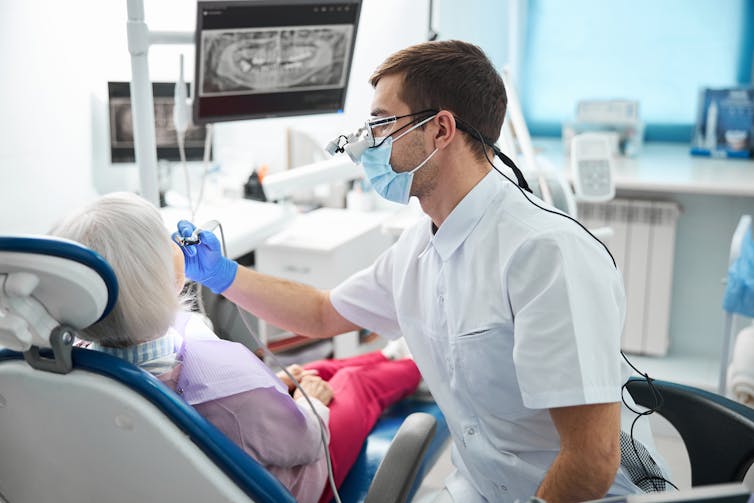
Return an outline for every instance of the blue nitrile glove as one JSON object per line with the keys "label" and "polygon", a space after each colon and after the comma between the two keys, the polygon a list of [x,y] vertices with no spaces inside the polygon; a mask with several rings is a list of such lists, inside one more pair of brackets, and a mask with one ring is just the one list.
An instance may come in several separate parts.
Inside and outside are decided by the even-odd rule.
{"label": "blue nitrile glove", "polygon": [[[214,293],[219,294],[225,291],[234,281],[237,271],[238,265],[235,261],[225,258],[222,253],[220,242],[212,232],[204,230],[198,234],[201,243],[193,245],[179,246],[183,253],[185,261],[185,273],[187,278],[201,283],[211,289]],[[196,228],[190,221],[182,220],[177,223],[178,231],[173,234],[173,240],[177,237],[190,237]]]}

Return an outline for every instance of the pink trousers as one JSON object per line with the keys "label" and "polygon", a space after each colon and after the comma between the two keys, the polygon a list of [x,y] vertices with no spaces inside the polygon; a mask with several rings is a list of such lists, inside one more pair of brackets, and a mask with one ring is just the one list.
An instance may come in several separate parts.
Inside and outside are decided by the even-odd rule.
{"label": "pink trousers", "polygon": [[[303,368],[317,370],[320,377],[329,383],[333,390],[333,399],[329,405],[330,412],[329,425],[331,437],[329,447],[336,486],[340,487],[348,472],[354,463],[366,438],[383,411],[392,404],[416,390],[421,378],[419,371],[412,359],[389,360],[379,350],[366,354],[344,359],[322,360],[306,364]],[[323,503],[329,502],[332,497],[332,491],[328,482],[319,501]]]}

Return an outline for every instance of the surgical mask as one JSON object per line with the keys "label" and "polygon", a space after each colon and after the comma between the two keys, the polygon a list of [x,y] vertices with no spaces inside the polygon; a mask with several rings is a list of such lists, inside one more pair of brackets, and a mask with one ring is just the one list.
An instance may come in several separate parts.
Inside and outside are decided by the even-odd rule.
{"label": "surgical mask", "polygon": [[390,137],[375,139],[378,146],[366,149],[361,156],[361,163],[369,181],[376,192],[385,199],[401,204],[407,204],[410,197],[410,191],[414,175],[423,166],[434,156],[438,149],[436,148],[418,165],[410,171],[398,173],[391,167],[390,160],[393,143],[430,120],[435,116],[432,116],[418,123],[394,139]]}

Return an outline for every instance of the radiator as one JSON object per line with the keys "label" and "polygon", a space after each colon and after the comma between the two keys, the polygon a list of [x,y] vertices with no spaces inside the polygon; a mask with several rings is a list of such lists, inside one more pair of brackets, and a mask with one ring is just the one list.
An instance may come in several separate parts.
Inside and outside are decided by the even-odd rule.
{"label": "radiator", "polygon": [[680,210],[679,204],[672,202],[623,199],[615,199],[606,203],[578,203],[579,220],[588,228],[610,227],[615,233],[606,243],[623,275],[627,299],[626,318],[621,344],[623,350],[631,353],[661,356],[666,354],[669,346],[669,325],[676,226]]}

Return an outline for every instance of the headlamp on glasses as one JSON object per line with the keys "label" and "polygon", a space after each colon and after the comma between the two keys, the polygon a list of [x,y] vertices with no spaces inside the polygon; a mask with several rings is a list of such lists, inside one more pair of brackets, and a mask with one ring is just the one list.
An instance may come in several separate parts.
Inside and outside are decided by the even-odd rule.
{"label": "headlamp on glasses", "polygon": [[331,141],[326,145],[325,150],[331,155],[345,152],[353,162],[358,164],[362,155],[366,149],[380,146],[387,137],[419,121],[424,117],[411,121],[401,127],[397,127],[397,121],[403,118],[417,116],[424,116],[437,113],[435,110],[424,110],[424,111],[398,116],[377,117],[367,120],[363,127],[348,135],[340,135]]}
{"label": "headlamp on glasses", "polygon": [[[378,147],[390,136],[421,121],[426,122],[439,112],[436,110],[428,109],[418,112],[399,116],[377,117],[366,121],[365,125],[349,136],[341,135],[327,144],[325,150],[331,155],[346,152],[354,163],[359,164],[362,154],[369,148]],[[528,192],[532,192],[523,174],[513,161],[498,148],[493,140],[484,136],[472,125],[453,114],[457,128],[481,143],[485,148],[485,156],[494,169],[498,170],[487,156],[486,147],[491,148],[497,157],[514,172],[517,180],[516,185]],[[421,116],[400,127],[396,127],[398,119],[414,116]]]}

